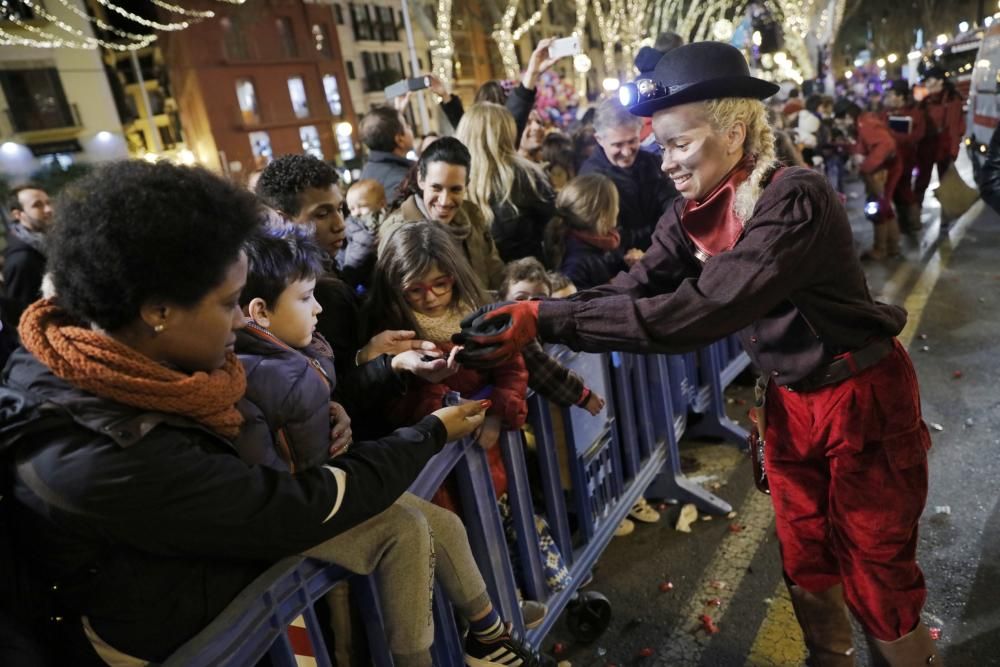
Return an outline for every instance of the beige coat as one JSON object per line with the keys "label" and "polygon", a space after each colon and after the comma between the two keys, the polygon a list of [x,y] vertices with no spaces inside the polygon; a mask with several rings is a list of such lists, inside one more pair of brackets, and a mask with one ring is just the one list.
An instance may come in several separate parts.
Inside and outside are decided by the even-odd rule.
{"label": "beige coat", "polygon": [[[499,256],[495,244],[483,217],[477,206],[471,202],[465,200],[452,222],[445,226],[462,247],[474,273],[479,277],[486,289],[497,290],[502,280],[504,265]],[[381,254],[389,237],[403,224],[427,220],[416,203],[416,195],[411,195],[380,224],[378,249]]]}

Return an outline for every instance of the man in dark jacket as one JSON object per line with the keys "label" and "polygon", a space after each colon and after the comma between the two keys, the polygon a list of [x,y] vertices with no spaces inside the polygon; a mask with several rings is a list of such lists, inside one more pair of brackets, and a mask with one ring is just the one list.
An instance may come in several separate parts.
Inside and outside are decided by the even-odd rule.
{"label": "man in dark jacket", "polygon": [[368,160],[361,172],[361,179],[373,179],[381,183],[389,200],[395,200],[400,184],[408,174],[414,163],[405,156],[413,149],[414,139],[412,131],[402,113],[389,106],[374,107],[365,115],[360,124],[360,133],[362,141],[369,150]]}
{"label": "man in dark jacket", "polygon": [[621,237],[620,251],[631,265],[650,246],[653,230],[677,192],[660,171],[660,162],[656,156],[639,150],[642,120],[628,113],[617,100],[607,100],[599,107],[595,119],[596,139],[600,147],[582,165],[579,174],[598,173],[609,177],[617,187],[620,199],[618,226]]}
{"label": "man in dark jacket", "polygon": [[39,297],[46,263],[45,248],[45,236],[52,224],[53,210],[48,194],[38,186],[29,184],[18,187],[11,192],[8,208],[14,220],[7,236],[7,246],[4,252],[3,275],[3,288],[6,299],[3,314],[4,320],[12,326],[16,325],[24,309]]}

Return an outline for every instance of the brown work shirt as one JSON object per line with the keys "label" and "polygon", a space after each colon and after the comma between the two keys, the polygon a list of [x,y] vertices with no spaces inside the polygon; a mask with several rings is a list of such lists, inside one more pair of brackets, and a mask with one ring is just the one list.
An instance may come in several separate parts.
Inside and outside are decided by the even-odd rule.
{"label": "brown work shirt", "polygon": [[702,263],[695,257],[695,247],[678,222],[684,201],[676,201],[658,223],[650,250],[628,273],[621,273],[606,285],[581,292],[567,299],[543,301],[538,315],[541,338],[586,351],[687,352],[736,332],[757,367],[783,385],[799,381],[837,355],[863,346],[870,339],[898,335],[907,320],[904,309],[873,301],[854,247],[852,231],[843,206],[822,176],[805,168],[788,168],[766,186],[735,247]]}

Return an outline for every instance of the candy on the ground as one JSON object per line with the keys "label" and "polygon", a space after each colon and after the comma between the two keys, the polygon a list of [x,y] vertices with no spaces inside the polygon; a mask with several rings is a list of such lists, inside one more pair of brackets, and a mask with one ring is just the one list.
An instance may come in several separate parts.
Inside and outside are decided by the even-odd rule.
{"label": "candy on the ground", "polygon": [[964,373],[960,370],[957,370],[953,371],[952,376],[955,379],[960,379]]}
{"label": "candy on the ground", "polygon": [[553,654],[558,655],[565,653],[567,647],[561,642],[557,642],[553,644],[552,650]]}
{"label": "candy on the ground", "polygon": [[675,529],[680,532],[691,533],[690,525],[697,520],[698,516],[697,509],[694,504],[689,503],[682,506],[682,507],[675,525]]}
{"label": "candy on the ground", "polygon": [[935,506],[935,513],[939,514],[943,514],[950,515],[951,513],[951,509],[950,505],[944,505],[940,506]]}
{"label": "candy on the ground", "polygon": [[665,593],[669,591],[673,590],[674,586],[671,581],[664,581],[659,584],[659,589],[661,593]]}
{"label": "candy on the ground", "polygon": [[927,334],[920,334],[918,339],[925,340],[927,339]]}
{"label": "candy on the ground", "polygon": [[598,647],[596,651],[596,654],[601,657],[602,657],[607,654],[607,649],[603,647]]}
{"label": "candy on the ground", "polygon": [[741,532],[743,530],[743,526],[737,523],[732,523],[734,524],[730,524],[728,528],[730,532],[735,533]]}
{"label": "candy on the ground", "polygon": [[928,424],[930,428],[936,431],[940,432],[944,430],[944,428],[941,424],[932,422]]}
{"label": "candy on the ground", "polygon": [[710,616],[706,615],[701,615],[699,619],[701,623],[701,627],[709,634],[714,634],[720,632],[718,627]]}
{"label": "candy on the ground", "polygon": [[926,345],[925,345],[921,347],[921,349],[922,351],[927,352],[930,350],[930,347]]}
{"label": "candy on the ground", "polygon": [[725,581],[718,580],[714,580],[710,582],[710,587],[721,590],[722,589],[726,589],[727,585]]}
{"label": "candy on the ground", "polygon": [[710,606],[720,607],[722,605],[722,601],[720,598],[716,597],[717,598],[712,598],[706,601],[706,604]]}
{"label": "candy on the ground", "polygon": [[732,519],[736,517],[738,512],[734,511],[730,511],[726,516],[728,519]]}
{"label": "candy on the ground", "polygon": [[638,652],[638,656],[642,658],[646,658],[652,656],[654,652],[652,648],[648,647],[644,647]]}
{"label": "candy on the ground", "polygon": [[929,633],[932,640],[937,641],[940,639],[941,633],[941,628],[933,627],[929,629]]}

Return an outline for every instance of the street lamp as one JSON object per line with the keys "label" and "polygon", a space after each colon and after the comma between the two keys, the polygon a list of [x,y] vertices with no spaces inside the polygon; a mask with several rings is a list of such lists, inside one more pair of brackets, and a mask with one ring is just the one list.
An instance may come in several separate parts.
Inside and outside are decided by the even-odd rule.
{"label": "street lamp", "polygon": [[896,63],[898,59],[898,58],[897,54],[893,53],[887,57],[887,61],[890,63]]}
{"label": "street lamp", "polygon": [[937,45],[944,45],[948,40],[948,36],[945,34],[941,34],[937,35],[936,40]]}
{"label": "street lamp", "polygon": [[884,68],[886,64],[886,60],[884,58],[881,58],[877,59],[876,64],[880,69]]}
{"label": "street lamp", "polygon": [[620,86],[620,82],[617,78],[609,77],[603,80],[602,85],[605,91],[609,92],[613,92],[617,90]]}
{"label": "street lamp", "polygon": [[969,23],[965,21],[963,21],[959,23],[959,31],[963,33],[969,30]]}
{"label": "street lamp", "polygon": [[853,72],[849,70],[846,70],[844,74],[844,78],[848,80],[849,80],[853,78]]}

